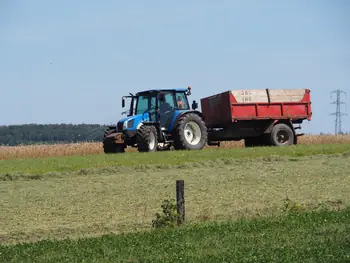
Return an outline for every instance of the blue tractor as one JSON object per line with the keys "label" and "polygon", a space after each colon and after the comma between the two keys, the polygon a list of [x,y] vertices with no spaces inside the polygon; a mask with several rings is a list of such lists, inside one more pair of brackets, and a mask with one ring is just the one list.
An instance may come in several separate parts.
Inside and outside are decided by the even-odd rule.
{"label": "blue tractor", "polygon": [[135,95],[131,94],[122,98],[122,106],[124,109],[126,98],[131,99],[129,111],[124,112],[128,116],[118,122],[116,126],[109,126],[104,135],[103,146],[105,153],[123,153],[128,146],[137,148],[139,152],[152,152],[162,150],[168,150],[172,147],[177,150],[200,150],[206,145],[208,136],[207,128],[203,120],[202,113],[196,110],[199,106],[194,100],[191,109],[189,104],[188,97],[191,93],[191,87],[185,89],[173,89],[151,90],[140,92]]}

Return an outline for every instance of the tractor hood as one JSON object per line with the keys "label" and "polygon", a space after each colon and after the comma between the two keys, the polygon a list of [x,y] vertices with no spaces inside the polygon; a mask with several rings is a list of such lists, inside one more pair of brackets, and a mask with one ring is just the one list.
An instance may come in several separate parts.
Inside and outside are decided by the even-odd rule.
{"label": "tractor hood", "polygon": [[144,121],[149,121],[149,114],[147,113],[143,114],[141,114],[127,117],[120,120],[117,125],[117,128],[120,133],[120,131],[129,130],[137,130],[138,126]]}

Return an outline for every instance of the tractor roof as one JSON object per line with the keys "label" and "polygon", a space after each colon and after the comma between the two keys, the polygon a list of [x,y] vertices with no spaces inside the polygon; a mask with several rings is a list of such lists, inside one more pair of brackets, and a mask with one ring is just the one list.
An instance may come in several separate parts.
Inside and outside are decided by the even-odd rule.
{"label": "tractor roof", "polygon": [[138,95],[146,93],[154,93],[167,91],[167,92],[171,91],[172,92],[186,92],[189,90],[186,88],[181,88],[179,89],[160,89],[148,90],[139,92],[135,95]]}

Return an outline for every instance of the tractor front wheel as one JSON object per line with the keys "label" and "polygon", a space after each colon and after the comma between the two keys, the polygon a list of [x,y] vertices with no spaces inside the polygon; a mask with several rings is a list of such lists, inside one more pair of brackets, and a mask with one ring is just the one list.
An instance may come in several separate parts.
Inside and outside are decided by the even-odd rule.
{"label": "tractor front wheel", "polygon": [[155,127],[153,126],[146,126],[144,125],[140,127],[141,128],[137,131],[137,135],[138,151],[141,152],[154,152],[157,150],[158,140],[157,131]]}
{"label": "tractor front wheel", "polygon": [[186,114],[179,119],[175,130],[174,139],[174,146],[176,150],[199,150],[203,148],[207,142],[208,135],[207,132],[207,128],[201,117],[197,114],[193,113],[188,113],[190,114]]}

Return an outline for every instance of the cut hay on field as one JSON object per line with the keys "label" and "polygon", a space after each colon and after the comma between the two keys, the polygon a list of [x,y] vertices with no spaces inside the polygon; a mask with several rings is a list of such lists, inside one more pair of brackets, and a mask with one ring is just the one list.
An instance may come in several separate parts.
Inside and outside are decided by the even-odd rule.
{"label": "cut hay on field", "polygon": [[[47,145],[28,145],[9,147],[11,146],[0,146],[0,160],[31,158],[49,157],[64,156],[81,155],[82,156],[94,154],[103,154],[102,143],[96,142],[86,142],[84,143],[61,144]],[[317,144],[350,144],[350,135],[306,135],[299,138],[299,144],[304,144],[308,145]],[[221,144],[221,148],[240,148],[244,147],[243,140],[236,142],[224,142]],[[135,149],[128,148],[127,151],[135,151]],[[216,147],[206,147],[209,148],[218,148]]]}

